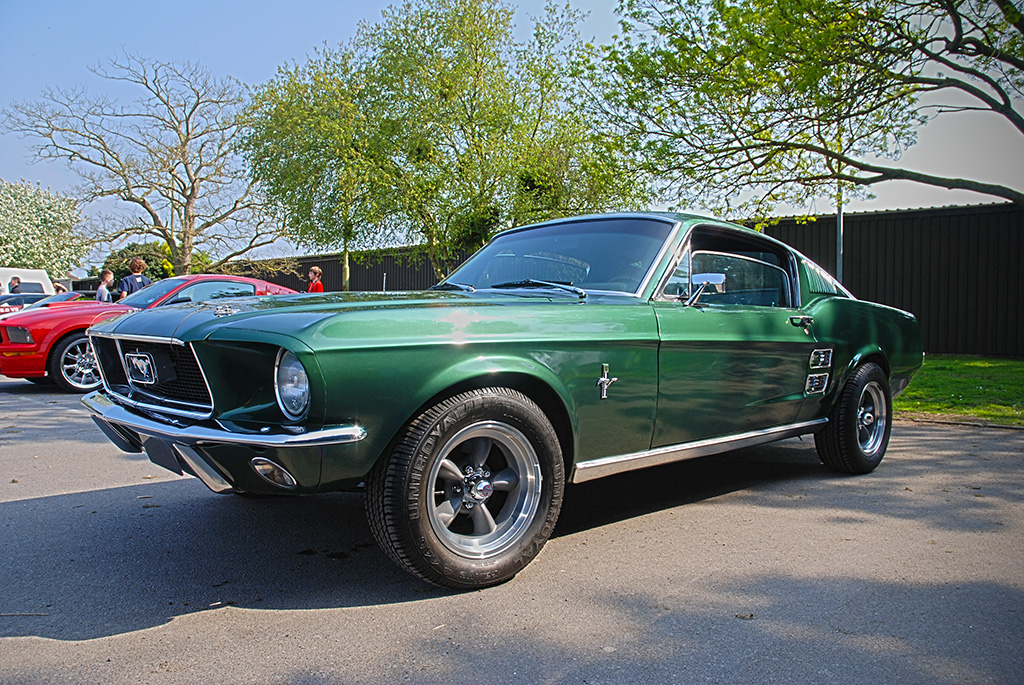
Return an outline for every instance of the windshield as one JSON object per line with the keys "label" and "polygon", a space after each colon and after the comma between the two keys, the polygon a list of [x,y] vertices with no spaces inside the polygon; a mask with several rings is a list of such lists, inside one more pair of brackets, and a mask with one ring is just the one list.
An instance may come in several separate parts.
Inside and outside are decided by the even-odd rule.
{"label": "windshield", "polygon": [[532,282],[547,282],[591,290],[636,293],[644,281],[672,230],[673,223],[643,218],[608,218],[552,224],[501,234],[452,274],[446,281],[479,289],[523,285]]}
{"label": "windshield", "polygon": [[117,304],[122,304],[141,309],[147,308],[168,293],[182,285],[182,280],[171,278],[156,282],[119,300]]}

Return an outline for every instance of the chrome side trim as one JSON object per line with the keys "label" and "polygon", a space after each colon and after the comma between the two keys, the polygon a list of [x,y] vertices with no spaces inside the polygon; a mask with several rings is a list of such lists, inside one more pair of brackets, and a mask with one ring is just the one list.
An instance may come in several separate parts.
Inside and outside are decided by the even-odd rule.
{"label": "chrome side trim", "polygon": [[96,418],[116,428],[127,429],[143,436],[156,438],[173,443],[176,449],[182,445],[242,444],[247,446],[279,448],[319,446],[357,442],[365,438],[368,432],[360,426],[345,426],[298,434],[245,434],[204,426],[175,426],[140,416],[115,403],[100,390],[82,397],[82,403]]}
{"label": "chrome side trim", "polygon": [[181,346],[185,345],[184,341],[173,337],[161,336],[140,335],[109,333],[94,331],[90,331],[89,336],[101,337],[109,339],[161,344],[165,344]]}
{"label": "chrome side trim", "polygon": [[805,434],[828,422],[827,417],[816,420],[727,436],[662,447],[646,451],[622,455],[615,455],[587,461],[576,464],[572,479],[572,483],[579,483],[632,470],[671,463],[677,461],[701,457]]}

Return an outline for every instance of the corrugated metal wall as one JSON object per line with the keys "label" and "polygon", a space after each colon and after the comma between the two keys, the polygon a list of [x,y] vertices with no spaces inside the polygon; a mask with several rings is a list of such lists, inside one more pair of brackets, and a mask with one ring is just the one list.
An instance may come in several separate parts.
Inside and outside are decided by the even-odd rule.
{"label": "corrugated metal wall", "polygon": [[[921,323],[926,352],[937,353],[1024,356],[1024,321],[1022,299],[1024,292],[1024,208],[1013,205],[984,206],[851,214],[844,217],[844,284],[857,297],[912,311]],[[796,248],[834,274],[836,261],[835,215],[819,217],[810,224],[802,225],[787,219],[764,231]]]}
{"label": "corrugated metal wall", "polygon": [[[396,291],[425,289],[438,283],[425,252],[412,248],[398,248],[389,254],[376,253],[366,256],[350,256],[350,291]],[[305,277],[310,266],[317,265],[324,271],[322,279],[326,291],[342,291],[343,255],[337,254],[303,256],[297,258],[302,279],[289,274],[272,277],[273,282],[302,291],[306,290],[308,282]]]}

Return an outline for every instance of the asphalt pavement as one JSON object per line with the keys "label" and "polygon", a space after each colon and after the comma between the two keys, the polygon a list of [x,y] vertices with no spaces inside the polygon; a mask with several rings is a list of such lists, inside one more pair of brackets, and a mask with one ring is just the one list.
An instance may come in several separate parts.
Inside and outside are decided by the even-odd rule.
{"label": "asphalt pavement", "polygon": [[511,582],[480,592],[454,593],[427,586],[393,566],[373,542],[358,493],[272,500],[213,495],[195,478],[175,476],[138,455],[120,453],[95,427],[75,396],[0,376],[0,683],[74,682],[492,683],[1024,683],[1024,431],[897,422],[886,459],[873,475],[850,477],[832,474],[818,462],[811,439],[793,440],[571,486],[554,536],[536,560]]}

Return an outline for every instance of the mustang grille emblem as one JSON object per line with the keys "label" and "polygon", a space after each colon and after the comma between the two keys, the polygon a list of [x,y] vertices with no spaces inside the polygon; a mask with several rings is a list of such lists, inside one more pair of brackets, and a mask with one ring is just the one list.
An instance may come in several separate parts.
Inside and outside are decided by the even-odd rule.
{"label": "mustang grille emblem", "polygon": [[156,369],[152,356],[147,353],[126,353],[125,358],[126,366],[130,379],[134,382],[142,384],[154,384],[157,382]]}

